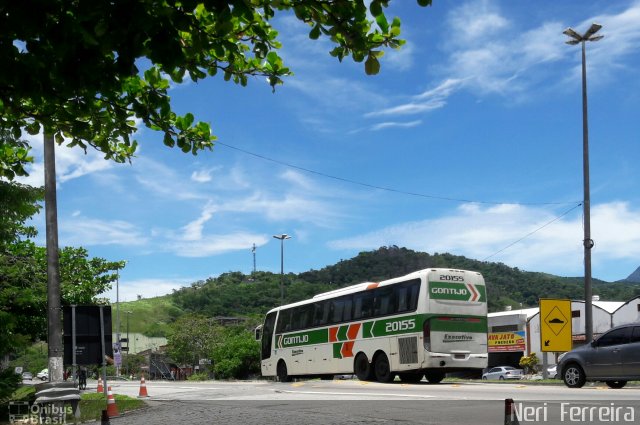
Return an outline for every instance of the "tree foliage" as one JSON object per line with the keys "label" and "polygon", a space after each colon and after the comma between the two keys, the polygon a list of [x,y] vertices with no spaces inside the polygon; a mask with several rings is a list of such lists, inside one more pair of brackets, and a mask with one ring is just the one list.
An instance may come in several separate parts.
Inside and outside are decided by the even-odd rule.
{"label": "tree foliage", "polygon": [[[215,1],[183,0],[137,0],[128,2],[103,0],[87,2],[60,0],[41,2],[34,8],[31,3],[3,0],[0,4],[0,52],[4,64],[0,69],[0,128],[10,131],[14,141],[18,140],[24,128],[29,134],[37,134],[42,130],[53,135],[60,145],[67,137],[70,146],[92,147],[104,153],[106,159],[123,162],[131,158],[136,149],[136,142],[131,139],[138,119],[147,127],[164,133],[164,144],[195,154],[202,149],[212,148],[214,138],[208,123],[197,122],[192,114],[178,115],[171,108],[168,92],[171,83],[180,84],[186,78],[194,82],[221,73],[224,80],[246,85],[250,76],[265,76],[272,87],[282,83],[284,77],[292,74],[276,51],[282,46],[271,23],[276,14],[290,13],[310,26],[309,38],[328,37],[335,47],[329,53],[341,61],[349,56],[358,62],[364,61],[366,74],[377,74],[382,48],[397,48],[401,46],[399,18],[388,20],[383,11],[391,0],[227,0]],[[0,162],[17,155],[0,151]],[[426,5],[431,1],[419,0],[417,4]],[[20,146],[14,142],[14,154]]]}
{"label": "tree foliage", "polygon": [[246,379],[252,376],[260,373],[260,345],[255,339],[253,333],[241,327],[229,327],[222,330],[222,343],[215,346],[212,352],[212,355],[216,379]]}

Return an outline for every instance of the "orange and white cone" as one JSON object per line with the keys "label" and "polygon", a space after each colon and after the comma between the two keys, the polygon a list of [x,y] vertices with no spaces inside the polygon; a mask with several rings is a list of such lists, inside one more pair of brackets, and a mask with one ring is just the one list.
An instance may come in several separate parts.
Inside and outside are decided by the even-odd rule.
{"label": "orange and white cone", "polygon": [[108,387],[107,408],[107,413],[109,417],[109,418],[118,417],[119,413],[114,397],[112,393],[111,386]]}
{"label": "orange and white cone", "polygon": [[138,398],[149,398],[147,391],[144,375],[142,375],[140,385]]}
{"label": "orange and white cone", "polygon": [[97,393],[103,393],[104,391],[103,383],[102,378],[100,375],[98,378],[97,391]]}

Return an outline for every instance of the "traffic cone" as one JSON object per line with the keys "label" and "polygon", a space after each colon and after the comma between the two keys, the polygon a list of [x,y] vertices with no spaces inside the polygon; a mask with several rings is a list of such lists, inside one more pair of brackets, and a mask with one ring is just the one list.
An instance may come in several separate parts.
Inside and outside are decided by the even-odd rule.
{"label": "traffic cone", "polygon": [[100,376],[99,375],[98,380],[97,393],[103,393],[104,391],[102,377]]}
{"label": "traffic cone", "polygon": [[517,416],[513,399],[505,399],[505,410],[504,425],[519,425],[518,417]]}
{"label": "traffic cone", "polygon": [[144,375],[142,375],[140,385],[138,398],[149,398],[149,396],[147,392],[145,380]]}
{"label": "traffic cone", "polygon": [[109,417],[109,418],[118,417],[119,413],[114,397],[112,393],[111,386],[108,387],[107,409],[107,413]]}

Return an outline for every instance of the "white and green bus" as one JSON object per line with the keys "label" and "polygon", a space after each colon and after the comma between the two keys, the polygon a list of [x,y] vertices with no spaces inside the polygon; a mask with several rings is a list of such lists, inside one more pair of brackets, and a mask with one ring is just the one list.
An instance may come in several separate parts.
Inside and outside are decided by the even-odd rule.
{"label": "white and green bus", "polygon": [[261,370],[263,376],[275,376],[279,381],[288,382],[294,377],[313,376],[329,378],[337,374],[354,374],[361,380],[393,381],[397,374],[403,382],[419,382],[424,375],[430,383],[438,383],[448,372],[479,370],[487,367],[487,298],[484,280],[479,272],[435,268],[418,271],[405,276],[376,283],[367,282],[320,294],[310,299],[272,309],[267,313],[261,332]]}

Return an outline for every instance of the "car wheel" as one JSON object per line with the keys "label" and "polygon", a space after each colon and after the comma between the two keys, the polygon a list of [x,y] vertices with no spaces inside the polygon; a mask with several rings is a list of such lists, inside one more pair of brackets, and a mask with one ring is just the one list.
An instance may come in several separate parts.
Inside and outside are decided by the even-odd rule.
{"label": "car wheel", "polygon": [[374,366],[375,377],[379,382],[384,383],[389,383],[393,381],[395,377],[395,374],[391,372],[390,365],[387,356],[383,353],[381,353],[375,357]]}
{"label": "car wheel", "polygon": [[291,376],[288,375],[287,367],[285,362],[286,361],[282,360],[278,363],[277,370],[277,377],[279,382],[291,382]]}
{"label": "car wheel", "polygon": [[499,380],[505,380],[505,377],[501,375],[500,377],[499,375]]}
{"label": "car wheel", "polygon": [[485,375],[484,377],[483,375],[482,380],[487,380],[488,379]]}
{"label": "car wheel", "polygon": [[613,389],[618,389],[622,388],[626,385],[627,381],[606,381],[607,386],[608,386]]}
{"label": "car wheel", "polygon": [[580,366],[576,364],[570,364],[563,370],[562,377],[564,382],[567,387],[572,388],[580,388],[584,385],[586,381],[586,377],[584,372]]}

